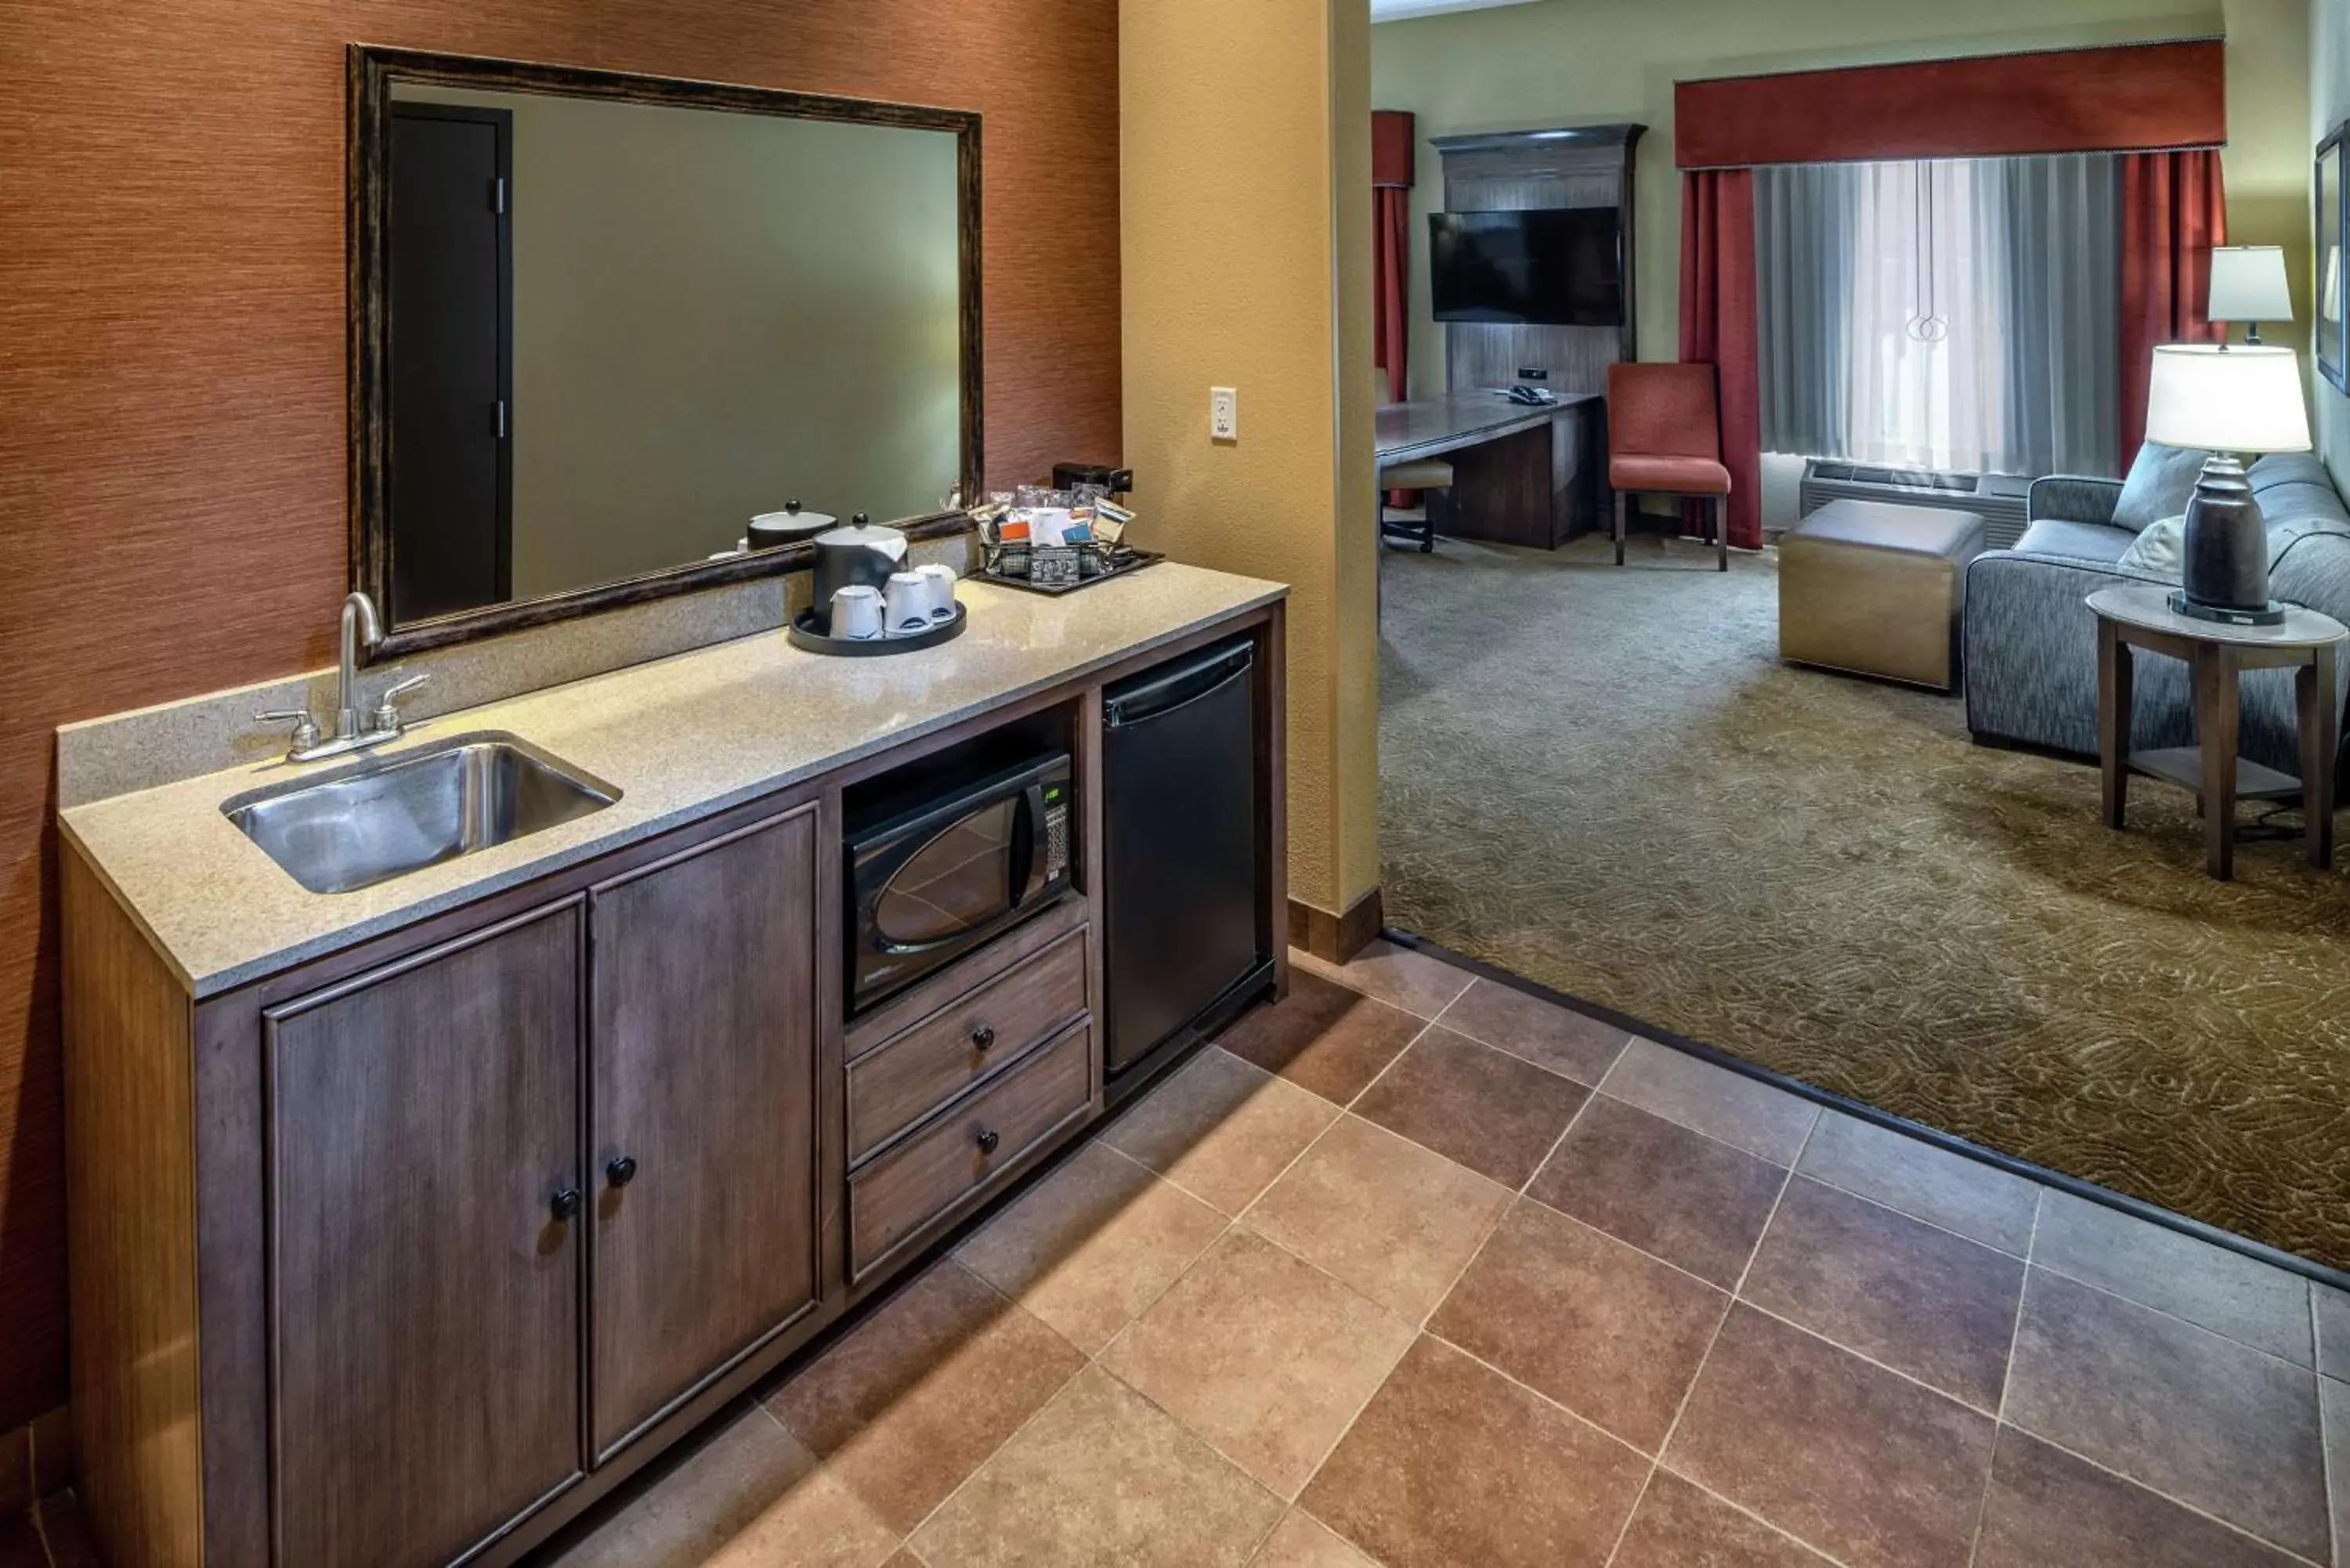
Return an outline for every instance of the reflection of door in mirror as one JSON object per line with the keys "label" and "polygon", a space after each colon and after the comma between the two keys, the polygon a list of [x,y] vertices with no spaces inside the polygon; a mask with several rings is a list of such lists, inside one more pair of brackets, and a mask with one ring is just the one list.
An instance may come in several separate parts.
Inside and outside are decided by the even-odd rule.
{"label": "reflection of door in mirror", "polygon": [[959,137],[935,129],[394,80],[388,214],[389,559],[394,627],[467,608],[529,600],[661,572],[735,548],[751,516],[801,501],[809,511],[891,518],[935,514],[965,469]]}
{"label": "reflection of door in mirror", "polygon": [[391,493],[400,524],[389,610],[396,624],[504,602],[512,593],[512,478],[504,428],[513,370],[511,234],[506,201],[513,117],[510,109],[401,101],[391,115],[390,246],[398,263],[390,277]]}

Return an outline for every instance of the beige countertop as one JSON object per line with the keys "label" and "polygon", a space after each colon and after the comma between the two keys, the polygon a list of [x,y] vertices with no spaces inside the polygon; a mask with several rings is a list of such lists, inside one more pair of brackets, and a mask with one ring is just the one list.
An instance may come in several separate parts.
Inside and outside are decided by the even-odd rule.
{"label": "beige countertop", "polygon": [[578,820],[345,894],[308,893],[225,818],[221,804],[253,789],[351,770],[348,758],[296,767],[274,759],[73,806],[60,813],[61,826],[198,997],[213,995],[286,966],[723,810],[1179,638],[1205,624],[1264,605],[1287,592],[1276,584],[1168,563],[1059,598],[964,583],[971,625],[961,638],[934,649],[879,659],[827,658],[794,649],[781,631],[766,632],[428,720],[373,755],[394,754],[465,732],[507,731],[622,791],[617,804]]}

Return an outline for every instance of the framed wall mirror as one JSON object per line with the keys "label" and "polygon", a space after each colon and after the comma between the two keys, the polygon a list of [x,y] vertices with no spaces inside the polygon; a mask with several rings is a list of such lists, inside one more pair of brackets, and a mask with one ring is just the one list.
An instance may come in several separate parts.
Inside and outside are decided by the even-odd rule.
{"label": "framed wall mirror", "polygon": [[964,526],[952,498],[976,496],[981,483],[980,118],[972,112],[355,45],[348,84],[352,585],[376,598],[388,629],[380,658],[807,564],[806,543],[753,544],[749,519],[783,511],[901,522],[919,535]]}
{"label": "framed wall mirror", "polygon": [[2350,122],[2336,127],[2316,148],[2314,173],[2314,208],[2315,358],[2320,374],[2337,389],[2350,393],[2350,275],[2345,275],[2345,251],[2350,251],[2350,209],[2345,206],[2345,175],[2350,175]]}

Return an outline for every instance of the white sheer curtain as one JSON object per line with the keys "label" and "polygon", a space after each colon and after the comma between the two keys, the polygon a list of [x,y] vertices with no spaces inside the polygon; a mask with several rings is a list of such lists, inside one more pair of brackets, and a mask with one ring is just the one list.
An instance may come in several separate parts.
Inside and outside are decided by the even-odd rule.
{"label": "white sheer curtain", "polygon": [[1758,171],[1756,202],[1762,421],[1764,450],[1896,465],[2025,473],[2117,471],[2118,200],[2116,161],[2095,156],[1768,167]]}

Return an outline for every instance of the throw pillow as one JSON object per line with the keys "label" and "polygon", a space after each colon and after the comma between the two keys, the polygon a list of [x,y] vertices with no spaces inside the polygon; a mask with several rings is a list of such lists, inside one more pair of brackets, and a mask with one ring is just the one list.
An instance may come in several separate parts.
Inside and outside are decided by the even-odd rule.
{"label": "throw pillow", "polygon": [[2145,527],[2116,562],[2124,569],[2174,583],[2182,579],[2184,515],[2163,518]]}
{"label": "throw pillow", "polygon": [[2144,443],[2132,465],[2115,506],[2111,525],[2139,531],[2162,519],[2182,515],[2190,498],[2207,454],[2199,450],[2167,446],[2149,441]]}

